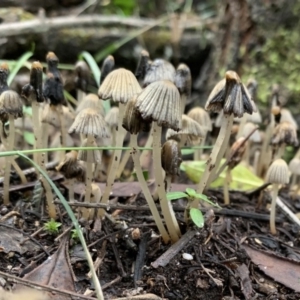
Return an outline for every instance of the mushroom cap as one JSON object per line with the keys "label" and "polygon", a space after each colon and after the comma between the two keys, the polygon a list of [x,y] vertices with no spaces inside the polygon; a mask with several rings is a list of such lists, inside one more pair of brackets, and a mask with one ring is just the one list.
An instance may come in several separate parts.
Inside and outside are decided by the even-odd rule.
{"label": "mushroom cap", "polygon": [[87,108],[90,108],[96,110],[100,114],[103,116],[105,116],[105,112],[104,108],[103,103],[98,97],[96,94],[88,93],[84,98],[79,104],[76,109],[76,114],[80,113],[83,110]]}
{"label": "mushroom cap", "polygon": [[177,132],[172,129],[168,129],[166,133],[166,140],[170,139],[181,140],[182,136],[185,136],[188,145],[196,145],[200,143],[200,139],[205,136],[205,129],[198,123],[186,115],[182,115],[182,128]]}
{"label": "mushroom cap", "polygon": [[245,137],[240,137],[233,143],[230,149],[228,165],[229,168],[232,169],[242,161],[246,148],[248,141],[245,141]]}
{"label": "mushroom cap", "polygon": [[[42,123],[47,123],[57,128],[61,128],[61,123],[60,114],[55,105],[52,105],[47,103],[42,111],[41,120]],[[64,106],[61,106],[64,117],[64,121],[65,127],[68,129],[70,127],[74,120],[74,116],[71,112],[68,107]]]}
{"label": "mushroom cap", "polygon": [[[250,136],[248,140],[251,141],[255,143],[260,143],[261,141],[261,137],[259,131],[254,129],[259,128],[256,125],[250,122],[247,122],[244,127],[243,130],[242,134],[245,138],[246,137],[252,132],[253,132],[251,136]],[[254,132],[252,131],[255,130]]]}
{"label": "mushroom cap", "polygon": [[170,139],[172,140],[168,140],[163,144],[161,154],[162,167],[165,171],[167,175],[179,175],[180,169],[180,165],[182,161],[181,150],[177,141]]}
{"label": "mushroom cap", "polygon": [[[91,163],[101,163],[101,154],[100,150],[96,149],[92,150],[80,150],[79,149],[78,156],[78,160],[79,160]],[[81,146],[84,147],[90,146],[91,147],[97,147],[95,140],[92,141],[92,145],[87,145],[88,139],[83,140],[83,141]],[[89,162],[88,159],[89,158],[88,154],[89,151],[91,152],[91,159]]]}
{"label": "mushroom cap", "polygon": [[148,122],[142,118],[140,112],[137,110],[136,105],[137,100],[135,96],[134,98],[133,98],[127,102],[126,106],[123,120],[122,125],[126,130],[132,134],[137,134],[142,131],[145,132],[150,132],[151,122]]}
{"label": "mushroom cap", "polygon": [[82,110],[76,117],[72,125],[69,130],[70,135],[71,134],[75,132],[82,134],[86,136],[89,135],[96,137],[100,137],[105,138],[109,137],[109,130],[107,124],[104,119],[102,115],[100,114],[95,110],[90,108],[85,108],[87,109]]}
{"label": "mushroom cap", "polygon": [[149,67],[149,55],[148,51],[144,50],[142,50],[140,54],[140,58],[138,63],[137,68],[135,72],[135,75],[138,80],[143,80],[145,77],[147,70]]}
{"label": "mushroom cap", "polygon": [[75,80],[75,83],[76,87],[84,92],[87,92],[88,85],[90,80],[90,70],[86,62],[84,61],[78,61],[75,66],[75,72],[76,76],[74,82]]}
{"label": "mushroom cap", "polygon": [[214,88],[210,94],[204,109],[211,111],[216,112],[223,110],[224,114],[232,114],[236,117],[242,117],[244,113],[251,114],[256,111],[256,107],[254,103],[251,98],[251,96],[245,86],[241,81],[237,73],[233,71],[227,71],[225,75],[225,79],[221,80]]}
{"label": "mushroom cap", "polygon": [[191,73],[189,67],[185,64],[181,63],[177,68],[175,76],[175,84],[178,89],[180,93],[180,94],[184,94],[188,97],[190,96],[191,92],[191,86],[192,82]]}
{"label": "mushroom cap", "polygon": [[145,87],[152,83],[156,81],[164,80],[168,80],[172,82],[176,81],[175,80],[175,76],[176,72],[174,66],[169,62],[163,59],[155,59],[148,67],[146,73],[143,85]]}
{"label": "mushroom cap", "polygon": [[296,128],[294,127],[292,123],[288,122],[280,122],[275,128],[272,135],[271,144],[274,145],[280,145],[284,144],[292,146],[296,146],[299,144],[297,136]]}
{"label": "mushroom cap", "polygon": [[258,85],[257,81],[253,78],[250,78],[247,82],[246,86],[252,99],[255,99],[256,94],[258,86]]}
{"label": "mushroom cap", "polygon": [[300,159],[296,157],[295,157],[290,161],[289,166],[289,170],[290,170],[292,174],[299,175],[300,175]]}
{"label": "mushroom cap", "polygon": [[108,55],[104,60],[102,64],[101,71],[101,81],[103,82],[104,80],[107,76],[113,69],[115,65],[115,61],[113,56],[112,55]]}
{"label": "mushroom cap", "polygon": [[294,126],[297,131],[298,129],[298,125],[290,110],[285,108],[281,108],[280,115],[281,113],[280,122],[289,122]]}
{"label": "mushroom cap", "polygon": [[6,62],[2,62],[0,65],[0,95],[3,92],[8,90],[9,88],[7,82],[7,81],[9,74],[9,67],[7,63]]}
{"label": "mushroom cap", "polygon": [[3,123],[7,121],[9,117],[9,115],[11,115],[16,119],[23,116],[23,104],[19,94],[14,91],[10,90],[8,90],[3,92],[0,96],[0,119]]}
{"label": "mushroom cap", "polygon": [[266,179],[266,181],[272,184],[288,184],[289,182],[289,169],[287,163],[282,159],[276,159],[270,166],[267,172]]}
{"label": "mushroom cap", "polygon": [[109,73],[101,85],[99,89],[98,94],[99,98],[105,100],[111,99],[115,102],[125,103],[135,95],[141,92],[141,88],[137,80],[132,72],[123,68],[120,68]]}
{"label": "mushroom cap", "polygon": [[58,63],[59,61],[59,60],[55,53],[51,51],[49,51],[46,56],[46,61],[49,62],[54,62]]}
{"label": "mushroom cap", "polygon": [[115,106],[110,109],[106,115],[105,118],[106,123],[108,124],[110,128],[119,126],[118,125],[119,113],[119,107]]}
{"label": "mushroom cap", "polygon": [[211,119],[208,113],[201,107],[195,107],[189,111],[187,115],[187,116],[191,118],[201,125],[204,129],[208,131],[212,131],[212,124]]}
{"label": "mushroom cap", "polygon": [[156,81],[148,85],[137,97],[137,101],[136,105],[139,112],[140,112],[143,119],[151,121],[156,121],[159,126],[165,126],[174,130],[179,131],[182,125],[181,122],[181,101],[179,92],[175,85],[171,81],[165,80]]}

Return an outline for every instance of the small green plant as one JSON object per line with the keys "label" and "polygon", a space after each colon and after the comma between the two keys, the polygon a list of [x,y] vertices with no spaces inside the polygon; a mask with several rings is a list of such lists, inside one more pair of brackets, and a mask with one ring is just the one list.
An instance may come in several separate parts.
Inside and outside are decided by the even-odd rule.
{"label": "small green plant", "polygon": [[62,224],[58,222],[57,222],[53,219],[51,219],[51,220],[46,223],[45,223],[44,227],[45,231],[47,231],[49,234],[54,235],[58,234],[59,228]]}
{"label": "small green plant", "polygon": [[75,228],[71,230],[71,239],[72,239],[76,242],[80,241],[79,240],[79,234],[77,229]]}
{"label": "small green plant", "polygon": [[190,207],[190,203],[195,199],[199,199],[204,201],[215,207],[220,208],[221,208],[219,205],[210,201],[206,195],[197,193],[194,189],[190,188],[187,188],[185,192],[169,192],[167,195],[167,199],[171,201],[172,200],[176,200],[182,198],[187,198],[188,202],[184,214],[186,223],[188,223],[189,219],[193,220],[192,221],[197,227],[202,228],[204,225],[204,218],[202,212],[197,208]]}

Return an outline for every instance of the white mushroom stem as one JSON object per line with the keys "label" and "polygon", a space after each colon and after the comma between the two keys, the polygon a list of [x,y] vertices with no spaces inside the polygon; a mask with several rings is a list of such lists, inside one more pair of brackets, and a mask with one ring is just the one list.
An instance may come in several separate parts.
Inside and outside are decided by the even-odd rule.
{"label": "white mushroom stem", "polygon": [[[201,160],[201,159],[203,152],[203,148],[198,148],[200,149],[195,149],[193,156],[195,162],[196,161]],[[206,139],[208,130],[205,130],[205,133],[198,146],[203,147],[205,144]]]}
{"label": "white mushroom stem", "polygon": [[168,174],[166,174],[165,177],[165,189],[167,193],[170,192],[171,188],[172,179],[172,175]]}
{"label": "white mushroom stem", "polygon": [[[94,183],[91,184],[92,190],[91,203],[99,203],[101,198],[101,191],[99,187],[100,186],[98,186]],[[95,209],[89,209],[89,219],[91,219],[93,218],[95,213]]]}
{"label": "white mushroom stem", "polygon": [[130,139],[131,151],[129,151],[132,157],[134,164],[137,177],[141,188],[145,198],[148,204],[153,217],[160,233],[165,243],[169,242],[170,238],[168,233],[163,223],[161,218],[154,201],[152,197],[143,174],[143,172],[140,163],[140,152],[138,151],[137,136],[138,135],[132,134],[131,133]]}
{"label": "white mushroom stem", "polygon": [[76,90],[77,94],[77,98],[78,104],[79,105],[85,97],[86,95],[86,93],[79,89]]}
{"label": "white mushroom stem", "polygon": [[[148,157],[150,156],[151,150],[144,150],[141,152],[140,161],[140,162],[143,168],[145,166],[145,162],[148,162]],[[147,141],[144,147],[147,148],[148,148],[152,147],[153,143],[153,130],[151,127]]]}
{"label": "white mushroom stem", "polygon": [[270,221],[270,230],[273,235],[277,234],[276,233],[275,219],[276,209],[276,200],[278,196],[279,186],[279,184],[273,184],[272,187],[272,200],[271,204]]}
{"label": "white mushroom stem", "polygon": [[[91,150],[89,150],[87,151],[86,170],[86,181],[85,198],[84,202],[86,203],[90,203],[91,199],[92,188],[93,170],[93,161],[92,156],[93,154]],[[91,135],[87,135],[87,142],[86,146],[88,147],[92,147],[93,145],[94,137]],[[82,208],[81,210],[82,216],[83,218],[88,219],[89,217],[89,209],[85,208]]]}
{"label": "white mushroom stem", "polygon": [[[129,159],[130,155],[130,151],[128,150],[126,150],[120,162],[117,173],[116,178],[120,178]],[[133,146],[130,143],[129,147]]]}
{"label": "white mushroom stem", "polygon": [[[67,131],[66,129],[65,118],[63,110],[63,106],[60,104],[56,106],[58,107],[57,108],[59,115],[61,127],[61,145],[62,147],[66,147],[67,145],[67,140],[66,142],[67,136]],[[62,161],[65,155],[65,151],[60,151],[61,159]]]}
{"label": "white mushroom stem", "polygon": [[[49,125],[48,123],[42,122],[41,125],[41,130],[43,133],[41,139],[41,143],[42,147],[40,148],[46,148],[44,149],[48,148],[48,142],[49,134],[48,136]],[[45,164],[48,162],[48,154],[45,154],[43,160]]]}
{"label": "white mushroom stem", "polygon": [[182,95],[181,93],[181,109],[183,115],[184,113],[187,100],[187,96],[184,92]]}
{"label": "white mushroom stem", "polygon": [[[109,197],[111,193],[113,187],[117,172],[121,155],[122,151],[121,148],[120,150],[114,150],[113,154],[112,161],[110,168],[108,172],[108,176],[105,189],[101,200],[101,203],[108,203]],[[125,104],[124,104],[120,102],[119,105],[119,116],[117,132],[116,138],[116,142],[114,146],[119,148],[123,146],[123,142],[126,131],[123,129],[122,124],[123,119],[125,111]],[[104,210],[102,209],[103,210],[99,210],[100,215],[104,214]]]}
{"label": "white mushroom stem", "polygon": [[157,186],[157,190],[161,206],[162,211],[165,221],[167,227],[173,243],[177,241],[181,235],[179,227],[173,210],[171,202],[167,200],[166,194],[164,186],[164,181],[162,172],[161,155],[161,139],[162,127],[158,126],[157,122],[153,122],[153,155],[154,175],[156,180]]}
{"label": "white mushroom stem", "polygon": [[[212,152],[209,157],[205,170],[199,183],[197,187],[197,193],[202,194],[205,189],[209,186],[210,182],[210,178],[212,178],[218,168],[220,162],[227,148],[233,122],[233,115],[224,115],[220,129],[218,137],[213,148]],[[195,199],[191,204],[191,207],[198,208],[199,203],[199,199]]]}
{"label": "white mushroom stem", "polygon": [[69,202],[74,202],[75,198],[74,190],[75,180],[76,180],[75,178],[71,178],[70,180],[69,178]]}
{"label": "white mushroom stem", "polygon": [[[36,100],[36,98],[35,96],[31,96],[32,109],[32,113],[33,123],[34,124],[33,129],[34,134],[35,138],[35,149],[42,148],[41,139],[40,129],[41,129],[40,125],[39,114],[39,104]],[[37,152],[38,153],[34,153],[34,160],[39,166],[40,164],[40,154]]]}
{"label": "white mushroom stem", "polygon": [[280,145],[275,156],[275,159],[278,159],[283,157],[285,150],[286,144],[284,143]]}

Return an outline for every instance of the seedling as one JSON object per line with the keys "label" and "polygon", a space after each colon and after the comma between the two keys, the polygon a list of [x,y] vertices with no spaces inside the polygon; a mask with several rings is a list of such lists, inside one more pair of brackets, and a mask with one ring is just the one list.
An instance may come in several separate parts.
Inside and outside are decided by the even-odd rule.
{"label": "seedling", "polygon": [[51,219],[51,220],[46,223],[45,223],[44,227],[45,231],[46,231],[51,235],[57,235],[59,230],[59,228],[62,224],[58,222],[57,222],[53,219]]}
{"label": "seedling", "polygon": [[204,225],[204,218],[202,212],[198,208],[190,207],[190,203],[192,203],[195,199],[204,201],[217,208],[222,208],[217,204],[212,202],[206,195],[197,193],[194,189],[190,188],[187,188],[185,192],[170,192],[167,194],[167,198],[170,202],[172,200],[176,200],[182,198],[187,198],[188,202],[187,206],[186,207],[184,215],[187,224],[190,218],[194,224],[199,228],[202,228]]}
{"label": "seedling", "polygon": [[79,234],[77,230],[77,228],[76,230],[75,228],[71,230],[71,239],[72,239],[76,242],[80,241],[79,240]]}

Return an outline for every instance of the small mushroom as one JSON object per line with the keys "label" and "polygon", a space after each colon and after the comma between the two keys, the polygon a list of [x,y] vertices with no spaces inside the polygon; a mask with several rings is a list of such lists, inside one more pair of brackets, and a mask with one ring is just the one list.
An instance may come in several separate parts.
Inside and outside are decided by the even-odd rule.
{"label": "small mushroom", "polygon": [[184,114],[185,106],[186,106],[187,98],[190,97],[191,93],[191,86],[192,82],[191,73],[189,67],[185,64],[181,63],[177,68],[175,78],[175,84],[177,87],[180,93],[181,97],[181,108],[182,114]]}
{"label": "small mushroom", "polygon": [[8,84],[7,82],[9,74],[9,67],[7,63],[6,62],[2,62],[0,65],[0,95],[5,91],[9,90]]}
{"label": "small mushroom", "polygon": [[103,106],[103,102],[98,100],[100,99],[98,97],[96,94],[88,93],[78,105],[75,112],[76,112],[76,114],[80,113],[83,110],[87,108],[91,108],[95,110],[100,114],[103,116],[105,116],[105,111]]}
{"label": "small mushroom", "polygon": [[135,72],[135,75],[138,81],[141,82],[144,80],[147,70],[149,67],[149,55],[148,51],[144,50],[142,50],[140,54],[140,58],[138,63],[137,68]]}
{"label": "small mushroom", "polygon": [[113,69],[115,65],[115,61],[113,56],[112,55],[108,55],[104,60],[102,64],[101,71],[101,82],[103,82],[107,76]]}
{"label": "small mushroom", "polygon": [[91,76],[89,67],[85,61],[78,61],[75,66],[75,84],[77,91],[77,96],[78,106],[85,97],[88,90],[88,86],[90,81],[90,76]]}

